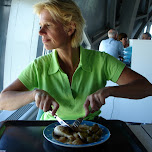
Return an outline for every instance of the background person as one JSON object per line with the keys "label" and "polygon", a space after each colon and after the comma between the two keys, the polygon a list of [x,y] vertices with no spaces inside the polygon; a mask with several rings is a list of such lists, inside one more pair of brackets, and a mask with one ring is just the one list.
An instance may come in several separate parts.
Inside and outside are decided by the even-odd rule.
{"label": "background person", "polygon": [[122,58],[123,54],[123,46],[121,42],[119,41],[117,41],[118,34],[117,30],[113,29],[110,29],[108,32],[108,36],[109,38],[105,40],[102,40],[99,46],[99,51],[103,51],[109,54],[118,59],[118,58]]}
{"label": "background person", "polygon": [[131,61],[132,51],[132,47],[130,46],[129,45],[128,37],[126,33],[120,33],[118,36],[118,40],[122,42],[124,48],[123,53],[123,61],[129,68],[131,65]]}
{"label": "background person", "polygon": [[151,40],[151,34],[148,32],[144,33],[142,35],[142,40]]}
{"label": "background person", "polygon": [[[39,33],[42,37],[42,41],[46,49],[51,50],[56,49],[49,54],[36,59],[23,70],[16,80],[1,92],[0,97],[0,110],[14,110],[19,108],[34,101],[39,109],[43,109],[43,113],[40,120],[52,120],[56,119],[52,116],[56,113],[64,120],[73,120],[87,115],[90,120],[99,115],[101,106],[105,104],[105,99],[110,96],[126,98],[139,99],[152,95],[152,86],[147,79],[128,68],[120,61],[104,52],[101,52],[93,50],[87,50],[80,46],[82,41],[85,24],[84,20],[81,14],[80,10],[74,2],[70,0],[62,1],[64,0],[50,0],[36,4],[34,8],[36,13],[39,15],[40,19],[39,23],[40,25],[40,29]],[[115,82],[120,86],[105,87],[106,83],[109,80]],[[52,109],[52,115],[47,111]]]}
{"label": "background person", "polygon": [[129,46],[128,37],[126,33],[120,33],[118,36],[118,40],[122,42],[124,48],[128,47]]}

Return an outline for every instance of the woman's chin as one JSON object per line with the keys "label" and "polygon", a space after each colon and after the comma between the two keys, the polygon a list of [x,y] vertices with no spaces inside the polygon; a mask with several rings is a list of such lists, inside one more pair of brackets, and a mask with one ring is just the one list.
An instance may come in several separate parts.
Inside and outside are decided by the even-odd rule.
{"label": "woman's chin", "polygon": [[54,47],[47,45],[44,44],[44,48],[47,50],[51,50],[56,49]]}

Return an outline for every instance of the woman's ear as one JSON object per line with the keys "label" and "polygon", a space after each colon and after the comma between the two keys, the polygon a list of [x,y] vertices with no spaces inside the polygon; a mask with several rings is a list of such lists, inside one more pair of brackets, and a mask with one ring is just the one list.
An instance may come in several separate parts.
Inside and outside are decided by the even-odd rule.
{"label": "woman's ear", "polygon": [[70,36],[75,32],[76,28],[76,24],[74,22],[70,22],[68,29],[68,35]]}

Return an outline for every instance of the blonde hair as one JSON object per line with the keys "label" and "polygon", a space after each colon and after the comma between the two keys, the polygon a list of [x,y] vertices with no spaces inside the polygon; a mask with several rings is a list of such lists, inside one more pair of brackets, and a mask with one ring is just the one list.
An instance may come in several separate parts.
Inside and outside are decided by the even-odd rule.
{"label": "blonde hair", "polygon": [[83,40],[83,34],[85,26],[85,21],[78,6],[71,0],[46,0],[48,1],[38,3],[35,5],[34,6],[34,12],[39,15],[43,9],[45,9],[49,11],[54,20],[59,21],[63,24],[65,30],[72,21],[76,26],[75,32],[73,33],[71,42],[71,46],[74,48],[78,47],[82,42]]}

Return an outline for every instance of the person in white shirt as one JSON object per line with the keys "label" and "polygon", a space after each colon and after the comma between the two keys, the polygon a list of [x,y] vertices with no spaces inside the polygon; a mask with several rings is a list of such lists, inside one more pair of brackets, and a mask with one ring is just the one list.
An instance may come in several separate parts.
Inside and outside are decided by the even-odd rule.
{"label": "person in white shirt", "polygon": [[109,38],[105,40],[102,40],[99,46],[99,51],[108,53],[109,54],[112,56],[113,56],[118,59],[122,59],[124,47],[123,48],[122,42],[118,41],[117,40],[118,34],[117,30],[113,29],[110,29],[108,32],[108,36]]}

